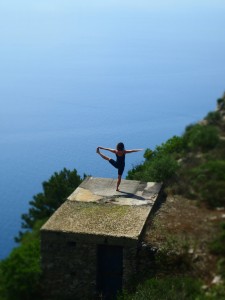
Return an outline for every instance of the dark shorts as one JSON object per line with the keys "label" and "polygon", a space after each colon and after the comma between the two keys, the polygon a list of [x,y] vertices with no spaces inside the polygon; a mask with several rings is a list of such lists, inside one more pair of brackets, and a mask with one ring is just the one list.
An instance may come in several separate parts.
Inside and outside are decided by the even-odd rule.
{"label": "dark shorts", "polygon": [[122,176],[125,166],[123,165],[119,165],[115,160],[111,159],[110,158],[109,163],[115,167],[117,170],[118,168],[118,175]]}

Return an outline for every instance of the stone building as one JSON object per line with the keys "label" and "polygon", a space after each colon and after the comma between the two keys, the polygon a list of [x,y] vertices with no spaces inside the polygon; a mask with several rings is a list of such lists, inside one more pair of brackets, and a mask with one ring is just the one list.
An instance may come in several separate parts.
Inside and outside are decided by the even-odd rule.
{"label": "stone building", "polygon": [[128,286],[132,278],[137,271],[137,250],[140,244],[145,225],[150,215],[152,208],[159,196],[162,187],[162,183],[145,183],[138,181],[122,180],[120,187],[120,192],[115,192],[116,180],[112,179],[87,177],[75,191],[69,196],[67,200],[52,216],[44,225],[41,230],[41,252],[43,276],[43,291],[45,299],[85,299],[115,299],[117,292]]}

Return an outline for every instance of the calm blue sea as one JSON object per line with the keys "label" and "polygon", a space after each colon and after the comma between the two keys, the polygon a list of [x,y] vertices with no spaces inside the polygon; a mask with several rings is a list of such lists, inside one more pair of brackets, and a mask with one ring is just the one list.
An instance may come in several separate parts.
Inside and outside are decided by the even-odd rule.
{"label": "calm blue sea", "polygon": [[[189,0],[147,1],[89,0],[66,1],[52,0],[22,0],[18,1],[2,0],[0,4],[0,208],[0,259],[5,258],[15,245],[14,238],[20,229],[21,214],[28,211],[30,201],[35,194],[42,191],[42,182],[49,179],[52,174],[65,168],[76,169],[82,177],[84,173],[100,177],[116,177],[116,171],[95,153],[96,146],[115,147],[118,141],[123,141],[127,149],[138,148],[153,148],[174,135],[182,134],[186,126],[199,120],[216,107],[216,99],[221,97],[225,89],[224,75],[225,65],[225,1]],[[127,156],[126,172],[143,160],[143,153],[135,153]]]}

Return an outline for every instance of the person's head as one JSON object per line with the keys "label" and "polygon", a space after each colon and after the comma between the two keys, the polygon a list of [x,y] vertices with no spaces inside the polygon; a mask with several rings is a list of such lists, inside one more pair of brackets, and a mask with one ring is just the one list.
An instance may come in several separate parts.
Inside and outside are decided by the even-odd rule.
{"label": "person's head", "polygon": [[121,142],[119,143],[118,143],[116,147],[118,151],[122,151],[125,150],[124,144]]}

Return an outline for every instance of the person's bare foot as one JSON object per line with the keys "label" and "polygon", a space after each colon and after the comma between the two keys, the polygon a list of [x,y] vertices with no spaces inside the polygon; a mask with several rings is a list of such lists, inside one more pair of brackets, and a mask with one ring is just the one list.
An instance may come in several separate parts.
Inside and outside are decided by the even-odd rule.
{"label": "person's bare foot", "polygon": [[121,190],[117,189],[115,190],[119,192]]}
{"label": "person's bare foot", "polygon": [[96,152],[97,153],[99,154],[99,147],[97,147]]}

